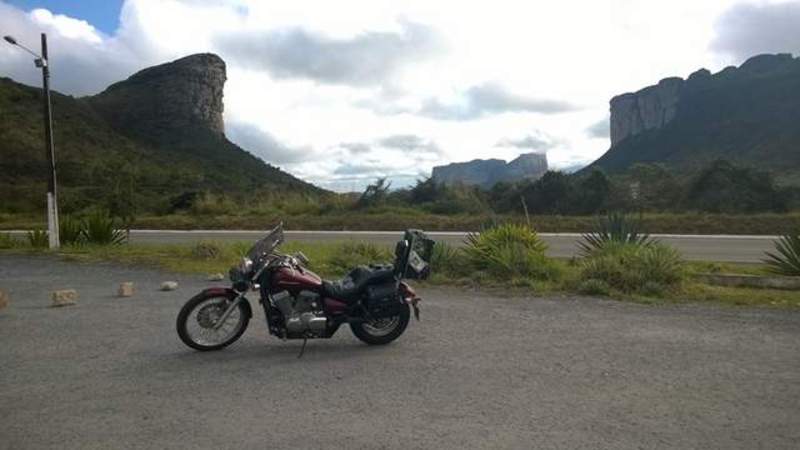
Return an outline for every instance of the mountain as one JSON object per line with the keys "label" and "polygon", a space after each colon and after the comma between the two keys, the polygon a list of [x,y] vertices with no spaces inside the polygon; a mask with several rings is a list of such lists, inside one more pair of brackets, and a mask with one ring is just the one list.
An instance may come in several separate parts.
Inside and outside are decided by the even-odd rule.
{"label": "mountain", "polygon": [[715,74],[703,69],[696,71],[685,80],[681,78],[668,78],[634,93],[624,94],[611,99],[611,148],[589,167],[598,167],[612,173],[622,171],[635,163],[658,163],[680,172],[690,172],[719,159],[768,171],[776,175],[778,180],[787,183],[800,183],[800,76],[800,59],[787,54],[753,56],[739,67],[729,67]]}
{"label": "mountain", "polygon": [[[223,108],[223,89],[226,78],[225,62],[214,54],[197,54],[143,70],[120,82],[114,84],[96,96],[77,98],[53,92],[54,132],[61,210],[77,210],[95,205],[112,207],[120,202],[132,203],[138,210],[161,211],[168,209],[173,198],[203,191],[220,192],[248,198],[259,192],[291,191],[318,195],[324,191],[266,163],[228,140],[224,135]],[[0,212],[38,211],[44,197],[44,187],[48,172],[44,148],[40,89],[19,84],[8,78],[0,78]]]}
{"label": "mountain", "polygon": [[525,179],[532,180],[540,178],[548,169],[548,165],[546,155],[541,153],[529,153],[521,155],[507,164],[504,160],[495,159],[481,160],[477,159],[469,162],[457,163],[434,167],[432,174],[433,181],[447,185],[460,184],[476,185],[487,189],[499,182],[512,182]]}

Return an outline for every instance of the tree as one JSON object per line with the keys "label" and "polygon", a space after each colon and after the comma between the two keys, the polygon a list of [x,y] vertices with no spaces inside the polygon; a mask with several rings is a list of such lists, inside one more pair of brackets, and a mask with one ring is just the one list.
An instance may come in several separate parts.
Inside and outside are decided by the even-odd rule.
{"label": "tree", "polygon": [[786,196],[776,188],[770,174],[749,168],[736,166],[727,161],[718,160],[700,172],[690,184],[685,202],[688,207],[693,209],[717,213],[748,213],[769,211],[784,212],[787,208]]}
{"label": "tree", "polygon": [[381,178],[377,178],[375,183],[368,185],[357,202],[356,207],[360,209],[381,205],[385,203],[392,182],[387,182],[387,178],[383,177]]}
{"label": "tree", "polygon": [[[569,214],[574,208],[574,189],[570,176],[562,172],[556,171],[548,171],[538,180],[531,184],[524,187],[522,193],[530,213],[541,214]],[[520,210],[522,205],[520,201]]]}

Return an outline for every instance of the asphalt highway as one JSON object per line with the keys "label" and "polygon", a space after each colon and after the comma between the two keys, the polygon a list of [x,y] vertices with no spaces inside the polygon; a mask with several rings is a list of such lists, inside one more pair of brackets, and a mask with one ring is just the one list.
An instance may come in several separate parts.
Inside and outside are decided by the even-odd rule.
{"label": "asphalt highway", "polygon": [[[759,263],[764,257],[764,252],[772,250],[776,236],[754,235],[682,235],[665,234],[652,236],[676,248],[689,260],[728,262],[735,263]],[[134,243],[188,243],[203,240],[236,241],[253,241],[264,235],[267,231],[249,230],[131,230],[130,241]],[[392,231],[285,231],[287,240],[310,242],[345,240],[364,240],[380,244],[393,245],[402,236],[402,232]],[[567,258],[578,255],[578,241],[582,238],[580,233],[540,233],[549,247],[548,254],[554,257]],[[427,232],[433,239],[457,246],[463,245],[467,232]],[[9,233],[22,239],[25,231],[16,230]]]}
{"label": "asphalt highway", "polygon": [[[652,235],[662,241],[673,246],[683,253],[687,259],[696,260],[743,263],[758,263],[764,256],[764,251],[773,249],[773,236],[700,235],[699,235]],[[188,242],[206,239],[217,240],[254,240],[264,235],[264,231],[197,230],[193,231],[151,230],[132,230],[131,235],[131,242],[169,243]],[[286,231],[286,240],[297,240],[308,242],[355,239],[390,245],[394,243],[403,235],[399,232],[367,231]],[[575,233],[540,233],[549,246],[548,254],[555,257],[571,257],[576,255],[578,250],[577,243],[582,235]],[[433,239],[461,246],[467,234],[467,232],[428,232]]]}
{"label": "asphalt highway", "polygon": [[[263,312],[251,294],[254,316],[242,339],[220,352],[198,353],[181,344],[173,325],[181,304],[209,283],[202,278],[110,264],[81,264],[50,257],[0,255],[0,288],[10,294],[11,302],[0,314],[0,450],[10,449],[513,449],[800,449],[800,315],[799,311],[689,304],[649,305],[576,297],[528,297],[452,288],[420,288],[422,315],[397,342],[380,348],[363,345],[343,326],[332,340],[310,340],[303,358],[297,358],[302,342],[279,340],[267,335]],[[80,295],[76,306],[48,308],[50,290],[74,287]],[[113,295],[120,281],[134,281],[137,293],[131,298],[118,298]],[[156,290],[162,280],[178,280],[178,289],[167,293]]]}

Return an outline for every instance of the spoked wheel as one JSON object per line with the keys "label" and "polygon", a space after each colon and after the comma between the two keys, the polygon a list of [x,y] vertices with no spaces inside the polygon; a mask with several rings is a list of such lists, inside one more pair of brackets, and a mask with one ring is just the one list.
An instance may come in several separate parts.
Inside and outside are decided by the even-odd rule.
{"label": "spoked wheel", "polygon": [[358,339],[370,345],[385,345],[395,340],[405,331],[410,319],[410,308],[405,304],[400,314],[385,318],[375,319],[371,321],[356,323],[350,323],[351,330]]}
{"label": "spoked wheel", "polygon": [[219,350],[236,341],[246,330],[250,317],[242,301],[228,316],[223,323],[219,322],[231,302],[226,296],[217,296],[200,294],[187,302],[181,310],[178,316],[176,325],[178,334],[182,341],[188,346],[201,351]]}

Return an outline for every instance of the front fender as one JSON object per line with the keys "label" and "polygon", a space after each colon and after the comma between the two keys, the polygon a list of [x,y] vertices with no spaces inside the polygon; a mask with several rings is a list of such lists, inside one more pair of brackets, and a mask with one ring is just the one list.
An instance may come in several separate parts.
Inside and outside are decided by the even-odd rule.
{"label": "front fender", "polygon": [[[203,290],[199,295],[213,297],[225,296],[231,301],[235,300],[239,295],[236,291],[231,288],[217,287],[212,287]],[[248,319],[252,317],[253,313],[249,302],[247,298],[242,295],[244,300],[240,303],[243,307],[248,318]]]}

